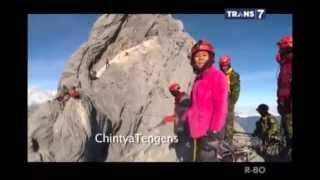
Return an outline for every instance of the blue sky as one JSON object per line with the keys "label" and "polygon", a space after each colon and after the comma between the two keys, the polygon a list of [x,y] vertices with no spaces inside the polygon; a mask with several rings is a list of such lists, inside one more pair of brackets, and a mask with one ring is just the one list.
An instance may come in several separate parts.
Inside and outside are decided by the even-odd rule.
{"label": "blue sky", "polygon": [[79,48],[82,43],[86,42],[89,36],[89,33],[93,24],[99,15],[83,14],[80,15],[75,14],[71,15],[29,15],[28,20],[28,86],[35,86],[42,89],[52,90],[56,89],[61,73],[63,72],[64,66],[71,55]]}
{"label": "blue sky", "polygon": [[[272,106],[276,105],[276,81],[279,68],[275,60],[275,55],[277,51],[276,42],[284,35],[292,34],[292,17],[289,15],[275,15],[267,14],[265,20],[226,20],[223,15],[201,14],[203,15],[190,14],[188,15],[180,14],[174,16],[183,22],[185,29],[195,40],[202,39],[209,40],[214,46],[216,50],[216,66],[219,58],[222,54],[228,54],[232,59],[232,64],[234,68],[241,76],[241,94],[237,106],[255,106],[261,103],[266,103]],[[47,90],[55,90],[60,76],[67,61],[74,51],[79,48],[82,43],[86,42],[93,24],[99,15],[97,14],[72,14],[67,15],[29,15],[28,22],[28,86],[35,86]]]}

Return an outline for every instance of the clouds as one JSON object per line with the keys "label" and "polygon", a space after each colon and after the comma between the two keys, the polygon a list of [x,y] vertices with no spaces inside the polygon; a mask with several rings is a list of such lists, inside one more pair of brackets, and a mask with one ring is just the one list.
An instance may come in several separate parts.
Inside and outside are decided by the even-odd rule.
{"label": "clouds", "polygon": [[48,90],[42,89],[36,86],[30,86],[32,87],[28,87],[28,106],[35,104],[39,104],[45,102],[45,101],[53,99],[54,95],[55,97],[56,91],[54,90]]}

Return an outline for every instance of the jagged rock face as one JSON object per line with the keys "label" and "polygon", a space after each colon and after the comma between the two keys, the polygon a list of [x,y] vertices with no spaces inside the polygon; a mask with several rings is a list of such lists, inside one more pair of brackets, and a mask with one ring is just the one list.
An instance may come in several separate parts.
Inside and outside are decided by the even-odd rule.
{"label": "jagged rock face", "polygon": [[[233,140],[234,138],[233,144],[239,147],[244,147],[243,150],[246,151],[247,151],[248,156],[248,160],[251,162],[264,162],[264,159],[258,154],[253,150],[249,148],[245,148],[247,147],[256,145],[258,143],[257,138],[254,138],[246,134],[239,134],[235,133]],[[234,127],[235,131],[240,132],[246,132],[243,127],[242,128],[238,122],[236,122],[235,124],[234,122]]]}
{"label": "jagged rock face", "polygon": [[[65,68],[59,83],[58,91],[64,85],[69,87],[80,85],[81,99],[69,99],[62,108],[56,100],[44,104],[28,117],[28,123],[29,161],[160,161],[177,161],[175,150],[168,148],[169,144],[156,145],[152,144],[118,143],[95,143],[94,138],[97,133],[128,136],[138,133],[145,135],[164,136],[173,136],[173,125],[167,125],[150,132],[146,130],[160,122],[164,116],[172,114],[174,110],[174,100],[167,89],[168,85],[173,82],[179,82],[183,91],[190,92],[191,87],[194,76],[190,63],[189,54],[194,41],[188,34],[183,31],[183,26],[181,22],[172,18],[171,15],[129,15],[115,14],[100,16],[93,26],[89,39],[72,55]],[[91,79],[90,74],[94,71],[98,73],[99,79]],[[109,65],[105,66],[107,60]]]}
{"label": "jagged rock face", "polygon": [[101,132],[107,133],[111,132],[111,123],[103,113],[96,111],[94,106],[87,96],[84,95],[80,100],[70,99],[63,108],[57,101],[50,101],[42,105],[33,113],[29,116],[28,131],[28,157],[30,161],[57,161],[61,162],[66,161],[103,161],[107,154],[105,151],[107,147],[107,144],[98,144],[94,143],[94,138],[93,134]]}

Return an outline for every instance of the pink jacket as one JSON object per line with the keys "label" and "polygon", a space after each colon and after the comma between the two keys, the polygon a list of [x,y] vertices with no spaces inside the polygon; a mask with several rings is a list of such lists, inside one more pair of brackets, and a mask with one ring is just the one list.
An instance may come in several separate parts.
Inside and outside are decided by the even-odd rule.
{"label": "pink jacket", "polygon": [[226,120],[227,110],[227,102],[228,88],[226,76],[222,72],[211,66],[199,77],[195,79],[192,89],[191,96],[192,100],[192,104],[185,114],[189,125],[192,138],[198,138],[206,135],[209,128],[210,122],[212,123],[210,128],[213,132],[217,132],[221,131],[224,126]]}

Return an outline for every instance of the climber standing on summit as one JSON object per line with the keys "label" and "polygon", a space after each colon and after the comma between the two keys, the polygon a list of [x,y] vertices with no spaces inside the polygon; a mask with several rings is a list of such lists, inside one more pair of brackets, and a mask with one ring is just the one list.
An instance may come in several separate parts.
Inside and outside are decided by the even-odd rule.
{"label": "climber standing on summit", "polygon": [[196,75],[192,88],[191,97],[191,107],[186,111],[185,115],[189,126],[191,138],[193,139],[193,161],[219,161],[219,147],[223,139],[224,128],[227,112],[227,102],[228,88],[226,76],[212,65],[214,61],[215,52],[213,47],[209,42],[200,40],[192,47],[191,52],[192,55],[191,60],[191,64]]}
{"label": "climber standing on summit", "polygon": [[226,125],[225,137],[224,140],[230,144],[233,144],[234,124],[235,118],[234,111],[235,105],[239,97],[240,91],[240,76],[231,66],[231,60],[230,56],[224,55],[220,57],[219,63],[221,71],[223,71],[226,76],[227,76],[227,80],[229,89],[228,94],[228,113]]}
{"label": "climber standing on summit", "polygon": [[281,116],[281,134],[285,137],[286,145],[284,149],[284,154],[287,159],[291,159],[292,133],[292,98],[291,91],[292,73],[293,45],[293,41],[292,36],[284,36],[277,44],[279,49],[277,54],[276,59],[280,66],[280,72],[278,78],[277,100],[278,106],[278,111]]}

